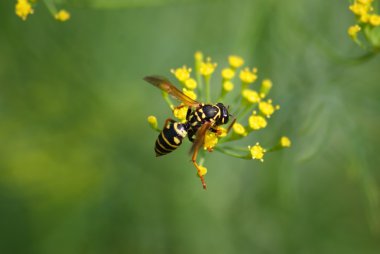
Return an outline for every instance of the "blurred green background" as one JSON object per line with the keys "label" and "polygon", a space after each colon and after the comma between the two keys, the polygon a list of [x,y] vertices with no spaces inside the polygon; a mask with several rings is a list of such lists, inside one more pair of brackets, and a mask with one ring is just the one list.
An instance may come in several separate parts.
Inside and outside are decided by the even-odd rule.
{"label": "blurred green background", "polygon": [[[114,0],[63,1],[61,6],[70,11],[72,17],[66,24],[55,21],[40,0],[34,12],[24,23],[14,13],[14,1],[0,1],[0,253],[298,253],[380,253],[379,163],[380,131],[380,56],[364,61],[350,61],[364,53],[347,36],[347,27],[355,22],[348,10],[348,1],[255,0],[224,1]],[[171,77],[169,70],[184,64],[192,65],[195,50],[201,50],[224,67],[228,54],[237,54],[244,57],[248,65],[258,67],[260,77],[273,79],[272,98],[281,105],[281,110],[272,117],[268,128],[249,138],[251,143],[274,144],[281,135],[287,135],[294,141],[291,149],[265,155],[265,163],[235,159],[215,152],[206,158],[208,191],[203,191],[188,156],[189,142],[172,154],[156,159],[153,148],[157,134],[146,124],[146,117],[151,114],[157,115],[161,123],[170,113],[158,90],[142,81],[142,77],[151,74],[159,74]]]}

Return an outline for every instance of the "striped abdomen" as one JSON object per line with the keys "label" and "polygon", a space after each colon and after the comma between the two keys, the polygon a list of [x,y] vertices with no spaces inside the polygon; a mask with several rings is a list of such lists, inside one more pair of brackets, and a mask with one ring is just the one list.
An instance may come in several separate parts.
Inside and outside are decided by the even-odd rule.
{"label": "striped abdomen", "polygon": [[183,139],[187,134],[186,125],[178,122],[170,122],[161,132],[158,137],[155,144],[155,150],[156,156],[161,156],[167,154],[171,152],[181,145]]}

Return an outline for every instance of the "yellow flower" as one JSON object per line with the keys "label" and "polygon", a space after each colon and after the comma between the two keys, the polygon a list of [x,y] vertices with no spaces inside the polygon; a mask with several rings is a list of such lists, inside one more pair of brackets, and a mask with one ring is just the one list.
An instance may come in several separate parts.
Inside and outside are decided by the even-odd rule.
{"label": "yellow flower", "polygon": [[209,131],[208,130],[205,136],[204,145],[204,149],[207,150],[211,151],[216,145],[218,142],[218,137],[216,133]]}
{"label": "yellow flower", "polygon": [[248,89],[245,89],[242,91],[242,95],[248,102],[253,103],[258,103],[260,101],[260,97],[258,93],[256,91]]}
{"label": "yellow flower", "polygon": [[271,100],[266,101],[268,102],[263,101],[259,103],[259,108],[262,113],[269,118],[275,111],[277,109],[279,109],[279,106],[274,107]]}
{"label": "yellow flower", "polygon": [[235,75],[235,71],[230,68],[224,68],[221,73],[222,76],[224,80],[231,80]]}
{"label": "yellow flower", "polygon": [[227,136],[227,129],[223,127],[219,126],[217,128],[218,133],[216,133],[217,135],[217,137],[221,138]]}
{"label": "yellow flower", "polygon": [[241,69],[240,75],[241,76],[239,76],[242,82],[249,84],[249,83],[253,83],[257,78],[257,70],[255,67],[252,71],[248,69],[250,68],[246,68],[242,70]]}
{"label": "yellow flower", "polygon": [[257,144],[252,147],[248,146],[248,148],[250,151],[252,158],[252,159],[256,159],[261,161],[262,163],[264,160],[263,158],[266,151],[264,148],[259,145],[259,143],[255,143]]}
{"label": "yellow flower", "polygon": [[183,88],[183,93],[192,99],[195,100],[197,99],[197,95],[194,91],[186,89],[187,88]]}
{"label": "yellow flower", "polygon": [[267,122],[265,118],[261,116],[255,114],[257,112],[253,112],[255,113],[249,117],[248,121],[249,123],[250,128],[252,128],[254,130],[258,130],[266,127],[267,126]]}
{"label": "yellow flower", "polygon": [[152,116],[148,116],[147,120],[149,124],[153,129],[157,129],[158,126],[157,119],[156,117],[151,115]]}
{"label": "yellow flower", "polygon": [[194,79],[190,78],[186,80],[185,83],[186,88],[191,89],[189,90],[193,90],[197,87],[197,83]]}
{"label": "yellow flower", "polygon": [[291,146],[291,142],[289,138],[285,136],[283,136],[282,138],[281,136],[280,143],[282,147],[289,147]]}
{"label": "yellow flower", "polygon": [[265,98],[265,97],[269,92],[272,87],[272,83],[271,80],[267,79],[264,79],[262,82],[260,90],[260,96],[261,98]]}
{"label": "yellow flower", "polygon": [[357,36],[357,34],[361,29],[362,28],[358,25],[352,25],[354,26],[350,26],[348,30],[348,33],[351,38],[355,39]]}
{"label": "yellow flower", "polygon": [[182,122],[185,122],[186,121],[186,117],[188,109],[188,107],[186,106],[181,106],[183,107],[178,107],[174,108],[173,112],[174,116]]}
{"label": "yellow flower", "polygon": [[239,135],[243,136],[247,136],[247,132],[244,127],[244,126],[239,123],[236,122],[233,126],[233,128],[234,132],[238,134]]}
{"label": "yellow flower", "polygon": [[68,20],[69,18],[70,20],[70,13],[65,10],[61,10],[55,14],[55,19],[56,19],[63,22]]}
{"label": "yellow flower", "polygon": [[201,75],[206,76],[210,76],[214,71],[217,65],[216,63],[212,63],[211,60],[211,58],[207,58],[207,60],[206,62],[202,62],[200,66],[200,71]]}
{"label": "yellow flower", "polygon": [[172,69],[171,72],[180,82],[185,82],[188,78],[189,80],[190,76],[191,68],[188,68],[184,65],[183,67],[175,69]]}
{"label": "yellow flower", "polygon": [[33,10],[31,5],[28,0],[18,0],[17,4],[15,6],[15,11],[16,15],[20,17],[22,20],[26,20],[26,19],[29,14],[33,14],[34,10]]}
{"label": "yellow flower", "polygon": [[363,5],[359,3],[355,3],[351,5],[350,4],[349,8],[353,13],[359,16],[366,14],[368,10],[368,7],[365,5]]}
{"label": "yellow flower", "polygon": [[201,51],[197,51],[194,56],[196,61],[203,61],[203,53]]}
{"label": "yellow flower", "polygon": [[230,81],[226,81],[224,82],[223,83],[223,89],[227,92],[229,92],[233,90],[234,86],[234,84]]}
{"label": "yellow flower", "polygon": [[379,26],[380,24],[380,15],[378,15],[374,14],[370,16],[369,21],[371,25],[375,26]]}
{"label": "yellow flower", "polygon": [[198,177],[199,176],[203,176],[207,174],[207,168],[203,166],[199,165]]}
{"label": "yellow flower", "polygon": [[372,0],[357,0],[358,3],[365,5],[369,5],[374,1]]}
{"label": "yellow flower", "polygon": [[235,55],[230,55],[228,58],[229,63],[231,67],[231,68],[235,69],[238,68],[244,64],[244,60],[240,57]]}

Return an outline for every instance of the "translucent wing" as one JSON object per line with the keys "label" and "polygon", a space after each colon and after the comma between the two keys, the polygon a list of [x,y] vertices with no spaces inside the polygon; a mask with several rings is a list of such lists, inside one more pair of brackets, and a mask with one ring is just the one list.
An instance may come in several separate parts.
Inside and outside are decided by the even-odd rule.
{"label": "translucent wing", "polygon": [[186,106],[195,107],[199,106],[201,104],[200,103],[192,99],[183,93],[173,85],[170,82],[170,81],[163,77],[157,76],[148,76],[144,78],[144,80],[153,85],[166,92],[176,98],[182,101]]}

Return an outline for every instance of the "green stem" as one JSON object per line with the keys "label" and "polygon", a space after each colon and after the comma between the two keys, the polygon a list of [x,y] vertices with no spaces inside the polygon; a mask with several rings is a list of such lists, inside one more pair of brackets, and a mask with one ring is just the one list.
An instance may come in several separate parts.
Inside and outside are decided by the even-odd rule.
{"label": "green stem", "polygon": [[215,147],[215,150],[224,154],[234,157],[243,159],[247,159],[248,160],[252,158],[248,156],[247,155],[243,155],[236,153],[233,152],[228,150],[224,150],[224,149],[219,147]]}
{"label": "green stem", "polygon": [[53,16],[57,13],[57,9],[53,1],[51,0],[44,0],[44,2],[49,11]]}

